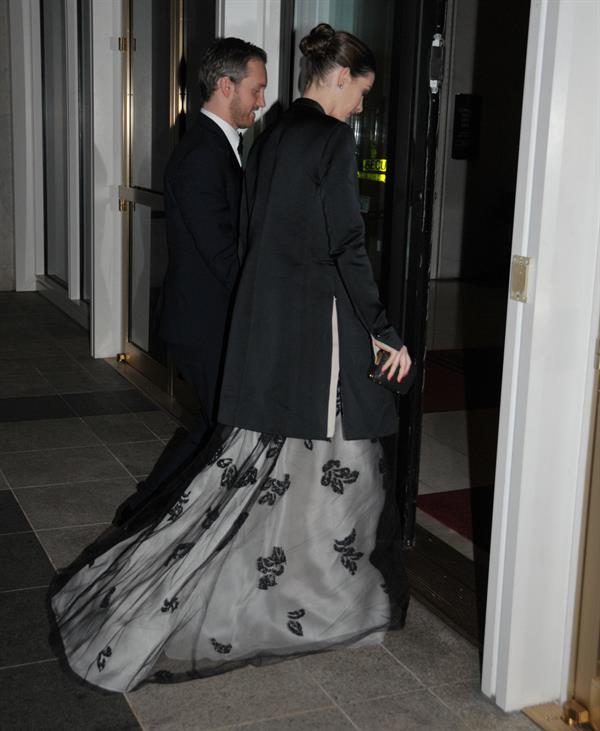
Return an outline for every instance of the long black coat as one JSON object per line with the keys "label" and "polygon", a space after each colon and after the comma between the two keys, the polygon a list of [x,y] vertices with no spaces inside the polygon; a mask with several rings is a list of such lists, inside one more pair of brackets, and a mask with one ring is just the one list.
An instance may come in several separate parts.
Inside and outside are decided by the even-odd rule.
{"label": "long black coat", "polygon": [[326,439],[332,344],[332,304],[336,297],[339,323],[340,379],[343,408],[343,432],[346,439],[372,438],[393,433],[398,426],[394,395],[369,380],[367,374],[373,355],[371,335],[399,349],[401,340],[387,319],[364,245],[364,225],[360,214],[354,137],[348,126],[325,114],[319,104],[303,98],[294,103],[284,117],[257,139],[248,161],[242,204],[241,237],[246,254],[235,302],[228,344],[219,413],[220,423],[298,438]]}
{"label": "long black coat", "polygon": [[173,152],[165,172],[165,204],[169,253],[168,267],[163,286],[160,319],[160,335],[166,342],[189,345],[204,351],[217,349],[220,353],[223,346],[232,290],[239,274],[238,241],[242,172],[235,154],[224,132],[207,116],[201,113],[195,126],[187,132]]}

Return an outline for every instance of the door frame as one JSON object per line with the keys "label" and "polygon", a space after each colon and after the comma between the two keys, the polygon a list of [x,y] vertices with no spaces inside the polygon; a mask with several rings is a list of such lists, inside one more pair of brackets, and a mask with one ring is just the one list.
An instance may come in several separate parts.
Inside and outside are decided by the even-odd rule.
{"label": "door frame", "polygon": [[596,340],[600,318],[600,168],[600,98],[588,92],[600,72],[600,51],[595,40],[600,29],[600,5],[581,0],[559,3],[548,0],[533,0],[531,6],[513,233],[512,255],[531,257],[527,303],[510,299],[508,304],[494,504],[482,685],[483,692],[508,711],[567,697],[568,692],[591,431]]}

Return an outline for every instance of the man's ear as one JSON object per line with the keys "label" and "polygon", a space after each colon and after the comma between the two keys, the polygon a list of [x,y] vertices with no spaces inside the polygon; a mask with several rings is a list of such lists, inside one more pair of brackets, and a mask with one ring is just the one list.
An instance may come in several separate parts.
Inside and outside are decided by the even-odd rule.
{"label": "man's ear", "polygon": [[222,76],[217,82],[217,87],[226,98],[229,98],[233,91],[234,83],[229,76]]}

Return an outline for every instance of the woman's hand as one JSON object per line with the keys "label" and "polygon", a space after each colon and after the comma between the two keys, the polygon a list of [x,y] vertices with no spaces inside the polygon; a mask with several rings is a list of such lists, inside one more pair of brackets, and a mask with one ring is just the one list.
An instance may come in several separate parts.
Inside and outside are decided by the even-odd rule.
{"label": "woman's hand", "polygon": [[373,338],[373,343],[378,348],[391,354],[382,367],[382,372],[388,371],[387,376],[388,380],[392,379],[397,370],[397,381],[401,382],[408,372],[412,361],[405,345],[399,351]]}

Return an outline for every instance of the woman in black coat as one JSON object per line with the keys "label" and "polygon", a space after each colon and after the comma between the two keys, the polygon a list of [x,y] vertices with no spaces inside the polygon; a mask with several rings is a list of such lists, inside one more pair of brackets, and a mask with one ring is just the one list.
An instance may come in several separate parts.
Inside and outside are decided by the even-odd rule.
{"label": "woman in black coat", "polygon": [[[386,436],[398,429],[394,395],[366,378],[375,347],[390,351],[389,375],[401,380],[410,367],[410,358],[381,305],[364,244],[364,227],[360,212],[354,136],[344,119],[362,111],[362,101],[375,81],[370,53],[361,59],[364,71],[353,77],[351,67],[353,46],[348,43],[341,62],[330,67],[328,55],[307,54],[305,74],[308,83],[303,97],[295,101],[284,118],[259,137],[248,160],[243,208],[247,253],[236,299],[220,402],[219,420],[223,423],[298,438],[323,439],[331,435],[330,392],[338,383],[332,376],[332,309],[335,300],[339,332],[339,364],[343,430],[346,440]],[[306,38],[304,51],[311,49]]]}
{"label": "woman in black coat", "polygon": [[408,601],[405,576],[401,564],[389,575],[382,566],[387,547],[380,517],[392,509],[379,437],[396,431],[394,394],[366,377],[377,348],[388,351],[387,376],[401,381],[411,365],[409,356],[380,303],[364,244],[364,232],[359,207],[353,136],[344,120],[362,110],[362,99],[374,83],[376,62],[361,40],[322,23],[302,41],[304,94],[281,120],[259,137],[249,159],[242,214],[243,247],[246,255],[235,304],[219,416],[222,425],[206,451],[155,496],[125,525],[91,549],[52,600],[69,665],[88,681],[110,690],[129,691],[145,680],[178,680],[217,672],[258,660],[380,640],[391,619],[390,595],[404,612]]}

